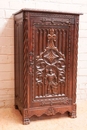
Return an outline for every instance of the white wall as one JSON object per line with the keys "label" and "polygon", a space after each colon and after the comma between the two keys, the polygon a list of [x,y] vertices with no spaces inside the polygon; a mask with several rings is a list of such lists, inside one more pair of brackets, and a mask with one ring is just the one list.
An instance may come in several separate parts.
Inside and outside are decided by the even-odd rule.
{"label": "white wall", "polygon": [[69,12],[76,12],[81,13],[85,14],[80,16],[79,36],[79,40],[78,45],[79,45],[78,52],[78,64],[77,91],[77,100],[87,100],[87,0],[66,0],[66,3],[65,0],[0,0],[0,107],[13,107],[14,105],[14,39],[14,34],[13,15],[11,15],[22,8],[42,9],[43,9]]}

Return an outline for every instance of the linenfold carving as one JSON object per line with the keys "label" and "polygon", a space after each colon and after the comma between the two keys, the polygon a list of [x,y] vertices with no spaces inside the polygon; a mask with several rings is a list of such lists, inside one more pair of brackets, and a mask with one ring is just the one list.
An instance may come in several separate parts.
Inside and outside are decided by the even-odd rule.
{"label": "linenfold carving", "polygon": [[63,53],[62,55],[62,53],[58,51],[57,47],[55,45],[56,38],[56,34],[54,32],[55,30],[54,29],[50,29],[50,32],[47,37],[48,37],[48,45],[44,51],[45,52],[41,52],[36,58],[36,97],[39,96],[45,96],[54,95],[58,94],[58,86],[62,84],[63,84],[64,87],[65,83],[65,57]]}

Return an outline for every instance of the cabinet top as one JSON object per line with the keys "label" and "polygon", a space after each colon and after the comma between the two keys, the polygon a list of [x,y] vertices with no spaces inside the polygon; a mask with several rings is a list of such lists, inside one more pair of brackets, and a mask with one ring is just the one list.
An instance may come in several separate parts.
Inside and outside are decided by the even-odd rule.
{"label": "cabinet top", "polygon": [[78,15],[82,15],[82,13],[72,12],[63,12],[51,10],[45,10],[33,9],[24,8],[18,11],[19,12],[14,13],[14,15],[18,14],[22,12],[31,12],[44,13],[52,13],[65,14]]}

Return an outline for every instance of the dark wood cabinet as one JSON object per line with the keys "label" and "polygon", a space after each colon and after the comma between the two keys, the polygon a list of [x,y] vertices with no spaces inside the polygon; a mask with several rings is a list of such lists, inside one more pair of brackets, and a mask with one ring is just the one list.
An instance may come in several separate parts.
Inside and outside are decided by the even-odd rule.
{"label": "dark wood cabinet", "polygon": [[62,114],[68,111],[69,115],[74,118],[75,116],[76,118],[76,86],[77,68],[77,64],[78,34],[79,14],[69,13],[58,12],[42,11],[23,9],[21,11],[17,12],[14,16],[14,30],[15,38],[14,36],[15,56],[15,107],[19,109],[21,112],[23,116],[23,123],[27,125],[30,121],[30,117],[34,116],[32,115],[40,116],[44,114],[49,115],[55,115],[56,113],[60,113]]}

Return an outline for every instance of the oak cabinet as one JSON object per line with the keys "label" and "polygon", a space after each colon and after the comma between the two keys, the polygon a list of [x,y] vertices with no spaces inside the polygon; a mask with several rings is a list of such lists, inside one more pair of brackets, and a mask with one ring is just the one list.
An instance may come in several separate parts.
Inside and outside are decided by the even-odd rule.
{"label": "oak cabinet", "polygon": [[22,9],[14,15],[14,32],[15,60],[15,107],[19,109],[21,112],[23,116],[23,123],[27,125],[30,121],[30,117],[34,116],[32,115],[40,116],[44,114],[48,115],[55,115],[56,113],[60,113],[62,114],[68,111],[69,115],[72,117],[76,117],[76,86],[77,68],[77,64],[78,34],[79,14],[69,13],[58,12],[46,11],[30,10],[26,9]]}

